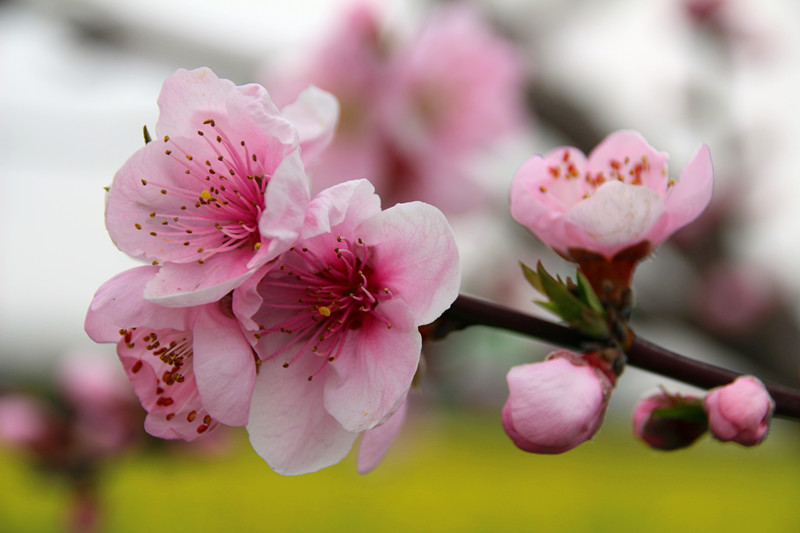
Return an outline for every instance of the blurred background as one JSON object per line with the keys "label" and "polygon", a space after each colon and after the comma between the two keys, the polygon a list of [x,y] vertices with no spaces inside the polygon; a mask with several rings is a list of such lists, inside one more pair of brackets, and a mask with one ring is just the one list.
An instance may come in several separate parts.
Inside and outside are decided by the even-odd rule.
{"label": "blurred background", "polygon": [[800,433],[796,423],[776,419],[770,438],[751,451],[705,439],[685,452],[654,452],[632,438],[629,419],[635,400],[658,385],[688,393],[692,388],[629,367],[614,393],[606,424],[594,440],[561,457],[532,456],[516,449],[502,432],[499,413],[506,396],[505,374],[512,365],[542,359],[548,348],[539,342],[479,327],[425,346],[426,372],[420,389],[411,398],[411,417],[381,466],[363,478],[355,472],[354,458],[319,473],[291,479],[276,475],[249,448],[244,430],[224,432],[194,445],[157,441],[143,433],[141,411],[111,347],[94,345],[83,332],[84,314],[94,292],[106,279],[137,263],[114,248],[103,227],[104,190],[120,166],[142,143],[142,125],[154,132],[160,84],[178,68],[206,66],[237,83],[262,83],[282,105],[310,82],[335,93],[343,104],[336,142],[310,172],[316,191],[339,180],[371,178],[387,207],[401,200],[424,199],[445,211],[457,234],[464,268],[463,290],[537,315],[536,296],[519,273],[518,260],[570,276],[572,268],[540,245],[508,215],[507,192],[513,174],[527,157],[568,143],[587,152],[609,133],[624,128],[639,130],[654,147],[670,154],[670,175],[676,178],[701,142],[709,145],[715,167],[715,198],[705,214],[659,249],[636,273],[634,327],[639,334],[685,355],[798,387],[800,363],[800,174],[800,4],[792,0],[486,0],[473,2],[312,0],[171,0],[0,0],[0,413],[0,531],[262,531],[356,531],[696,530],[728,530],[756,526],[766,531],[794,531],[800,517]]}

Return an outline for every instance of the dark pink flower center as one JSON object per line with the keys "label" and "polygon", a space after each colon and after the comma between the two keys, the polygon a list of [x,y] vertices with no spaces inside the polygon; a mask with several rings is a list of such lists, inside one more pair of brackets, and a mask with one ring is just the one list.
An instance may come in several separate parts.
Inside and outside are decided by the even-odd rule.
{"label": "dark pink flower center", "polygon": [[151,211],[149,217],[160,221],[163,230],[151,231],[150,235],[190,248],[186,258],[202,262],[213,254],[237,249],[244,246],[257,250],[261,245],[257,222],[265,207],[265,194],[270,177],[256,153],[250,151],[245,141],[232,139],[211,119],[206,119],[197,133],[203,143],[194,146],[194,153],[182,146],[182,142],[166,136],[162,140],[165,146],[164,154],[180,163],[185,175],[182,179],[173,179],[181,186],[161,184],[149,179],[140,179],[141,186],[159,188],[161,194],[179,198],[178,207]]}
{"label": "dark pink flower center", "polygon": [[[155,391],[155,407],[149,411],[163,412],[167,421],[172,421],[187,402],[192,400],[196,393],[193,383],[189,388],[182,386],[192,371],[192,333],[169,329],[156,331],[144,328],[133,328],[119,330],[122,339],[120,345],[121,355],[132,353],[140,355],[129,371],[136,375],[146,363],[153,369],[157,381]],[[193,410],[181,415],[186,417],[186,421],[191,424],[197,422],[196,432],[201,434],[217,424],[205,410]]]}
{"label": "dark pink flower center", "polygon": [[[371,250],[360,238],[353,242],[337,236],[338,247],[333,248],[333,254],[327,254],[328,260],[308,248],[292,248],[284,257],[285,262],[277,269],[269,273],[259,285],[259,291],[264,299],[264,306],[283,313],[282,320],[269,327],[263,327],[256,337],[274,333],[280,333],[293,336],[283,347],[266,358],[272,359],[299,343],[303,343],[292,359],[282,366],[287,367],[303,354],[311,352],[324,358],[322,365],[309,379],[317,375],[329,362],[333,362],[342,355],[348,335],[361,328],[365,320],[376,320],[391,328],[391,324],[377,309],[380,303],[393,297],[390,289],[377,283],[370,262]],[[277,302],[271,296],[272,291],[280,291],[282,295],[290,294],[293,300]]]}

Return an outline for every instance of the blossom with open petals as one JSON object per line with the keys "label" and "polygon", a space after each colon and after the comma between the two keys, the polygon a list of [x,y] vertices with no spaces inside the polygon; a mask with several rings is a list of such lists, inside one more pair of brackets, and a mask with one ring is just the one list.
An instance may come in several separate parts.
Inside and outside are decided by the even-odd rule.
{"label": "blossom with open petals", "polygon": [[277,473],[301,475],[336,463],[346,455],[358,434],[384,423],[404,402],[420,359],[421,337],[417,327],[435,320],[456,298],[461,274],[452,230],[440,210],[419,202],[400,204],[381,212],[380,201],[368,181],[358,180],[340,184],[323,191],[311,203],[300,241],[261,277],[254,276],[234,292],[234,311],[251,332],[254,347],[261,361],[247,427],[253,447]]}
{"label": "blossom with open petals", "polygon": [[320,152],[330,140],[339,109],[333,96],[313,87],[300,94],[296,102],[278,111],[264,88],[255,84],[236,86],[230,81],[217,78],[208,68],[180,70],[166,80],[159,98],[160,116],[156,127],[160,138],[149,143],[136,152],[117,173],[110,188],[106,209],[106,225],[113,241],[123,252],[164,266],[145,287],[145,297],[164,305],[177,307],[214,302],[244,281],[250,274],[291,246],[302,226],[310,194],[303,163]]}
{"label": "blossom with open petals", "polygon": [[637,132],[619,131],[610,135],[592,151],[588,158],[575,148],[567,147],[556,148],[543,156],[534,156],[524,163],[514,178],[510,195],[512,216],[545,243],[566,258],[579,262],[585,253],[596,254],[610,261],[618,252],[640,245],[640,260],[679,228],[694,220],[710,201],[713,184],[713,170],[708,147],[702,145],[677,180],[669,178],[667,171],[667,155],[652,148]]}
{"label": "blossom with open petals", "polygon": [[760,380],[752,376],[740,376],[730,384],[712,389],[707,395],[704,401],[704,406],[708,415],[709,429],[714,437],[722,441],[732,441],[745,446],[752,446],[758,444],[766,438],[775,405],[774,401]]}
{"label": "blossom with open petals", "polygon": [[210,304],[186,308],[168,308],[147,301],[142,298],[143,289],[157,273],[159,267],[143,266],[123,272],[105,283],[96,293],[87,314],[85,328],[90,337],[97,342],[113,342],[117,344],[117,353],[140,401],[148,414],[145,420],[145,429],[154,436],[192,440],[206,434],[220,423],[233,426],[243,426],[247,421],[256,369],[252,350],[230,308],[230,297]]}
{"label": "blossom with open petals", "polygon": [[511,369],[507,375],[509,397],[502,410],[502,420],[505,431],[517,447],[528,452],[544,454],[558,454],[569,450],[591,438],[602,425],[613,384],[607,373],[595,367],[578,354],[567,350],[557,350],[549,355],[545,361],[516,366]]}

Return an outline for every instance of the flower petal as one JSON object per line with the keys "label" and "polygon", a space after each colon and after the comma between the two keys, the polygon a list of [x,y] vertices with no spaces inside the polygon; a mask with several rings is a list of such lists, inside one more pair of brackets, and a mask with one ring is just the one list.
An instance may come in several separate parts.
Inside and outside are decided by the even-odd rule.
{"label": "flower petal", "polygon": [[421,351],[421,337],[410,313],[402,301],[394,299],[382,303],[375,309],[391,323],[391,328],[377,319],[364,319],[362,326],[356,332],[357,337],[339,359],[329,364],[333,371],[329,376],[325,388],[324,401],[325,409],[348,431],[359,432],[372,428],[381,423],[399,407],[409,389],[418,365]]}
{"label": "flower petal", "polygon": [[668,236],[679,228],[694,220],[706,207],[710,202],[713,190],[713,166],[707,145],[702,145],[682,173],[677,182],[668,193],[665,202],[666,208],[670,215],[664,238]]}
{"label": "flower petal", "polygon": [[356,226],[369,218],[381,212],[380,198],[375,194],[374,188],[370,182],[362,179],[344,182],[333,186],[320,192],[310,203],[302,235],[303,239],[308,239],[324,233],[330,232],[335,227],[338,234],[343,235],[350,235]]}
{"label": "flower petal", "polygon": [[153,278],[147,284],[144,290],[144,298],[165,307],[189,307],[214,302],[244,282],[258,268],[248,266],[252,256],[251,252],[238,250],[222,254],[217,254],[205,260],[203,264],[197,263],[180,264],[170,263],[164,264]]}
{"label": "flower petal", "polygon": [[[587,172],[594,176],[601,172],[606,180],[615,180],[621,177],[628,182],[634,175],[644,187],[656,191],[661,197],[665,196],[668,179],[666,171],[668,158],[666,153],[656,151],[638,132],[629,130],[621,130],[608,135],[588,156]],[[622,176],[615,173],[618,169]]]}
{"label": "flower petal", "polygon": [[281,360],[268,360],[263,363],[255,384],[247,428],[251,444],[255,450],[276,472],[286,475],[297,475],[316,471],[336,463],[346,456],[358,434],[346,431],[323,407],[324,379],[308,381],[307,377],[316,371],[320,363],[313,357],[300,357],[296,363],[283,369]]}
{"label": "flower petal", "polygon": [[372,262],[375,279],[378,285],[387,287],[410,308],[416,325],[427,324],[439,317],[457,297],[460,284],[460,263],[452,229],[441,211],[420,201],[397,205],[373,216],[358,227],[356,232],[374,252]]}
{"label": "flower petal", "polygon": [[366,474],[375,468],[381,461],[385,455],[398,432],[402,427],[406,417],[407,407],[407,399],[387,421],[380,425],[364,432],[362,439],[359,446],[359,451],[357,461],[357,469],[360,474]]}
{"label": "flower petal", "polygon": [[146,301],[143,297],[144,288],[158,271],[158,267],[150,266],[142,266],[125,271],[110,279],[97,290],[88,310],[85,325],[86,333],[97,342],[116,342],[120,340],[119,328],[142,327],[150,327],[158,329],[168,328],[185,331],[189,330],[194,319],[195,310],[187,309],[170,309]]}
{"label": "flower petal", "polygon": [[301,153],[303,163],[307,165],[321,153],[332,141],[339,114],[339,107],[338,100],[330,93],[313,86],[311,86],[299,94],[295,102],[282,108],[281,113],[297,129],[300,141]]}
{"label": "flower petal", "polygon": [[573,233],[572,237],[577,244],[583,244],[585,249],[611,256],[619,250],[648,238],[648,233],[660,219],[664,209],[664,203],[659,195],[653,190],[644,186],[624,184],[615,180],[602,185],[593,196],[575,205],[566,215],[566,220],[572,225],[567,227],[567,231]]}
{"label": "flower petal", "polygon": [[229,426],[243,426],[247,423],[252,392],[256,376],[256,367],[252,349],[241,330],[237,321],[223,314],[216,305],[205,306],[198,315],[193,332],[194,371],[198,389],[204,405],[212,417]]}

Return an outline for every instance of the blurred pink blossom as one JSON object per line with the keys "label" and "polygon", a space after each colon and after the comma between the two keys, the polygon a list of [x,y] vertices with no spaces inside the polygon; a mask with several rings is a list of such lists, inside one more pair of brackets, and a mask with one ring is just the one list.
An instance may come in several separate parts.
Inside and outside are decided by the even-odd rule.
{"label": "blurred pink blossom", "polygon": [[532,157],[520,168],[513,181],[510,195],[512,216],[545,243],[567,259],[576,260],[585,252],[598,254],[609,260],[623,250],[645,243],[645,256],[679,228],[687,224],[699,215],[710,201],[713,185],[713,171],[708,147],[701,146],[676,182],[667,175],[667,154],[655,151],[637,132],[620,130],[610,135],[592,151],[588,158],[575,148],[567,147],[556,148],[545,155]]}
{"label": "blurred pink blossom", "polygon": [[590,439],[601,426],[614,384],[607,373],[590,364],[579,354],[566,350],[557,350],[548,355],[545,361],[516,366],[509,371],[507,377],[509,396],[502,410],[502,418],[504,429],[516,446],[525,451],[543,454],[557,454],[565,452]]}
{"label": "blurred pink blossom", "polygon": [[256,370],[252,350],[231,310],[230,298],[206,305],[184,308],[168,308],[143,300],[143,289],[158,272],[158,267],[144,266],[123,272],[105,283],[95,294],[86,317],[86,332],[96,342],[113,342],[117,344],[117,353],[140,401],[148,413],[144,428],[152,435],[165,438],[195,439],[206,434],[220,423],[233,426],[246,425]]}
{"label": "blurred pink blossom", "polygon": [[113,241],[123,252],[164,266],[145,287],[145,297],[163,305],[186,306],[216,301],[245,280],[250,274],[291,246],[301,227],[309,197],[308,184],[303,165],[320,152],[329,141],[339,112],[333,96],[313,87],[300,94],[295,102],[279,112],[263,87],[253,84],[236,87],[231,81],[217,78],[208,68],[189,71],[180,69],[165,82],[159,98],[160,115],[156,128],[160,137],[137,151],[118,172],[108,194],[105,223]]}
{"label": "blurred pink blossom", "polygon": [[708,417],[710,431],[715,438],[722,441],[732,441],[745,446],[752,446],[761,442],[767,435],[775,404],[761,381],[753,376],[740,376],[731,384],[713,389],[706,396],[704,404]]}
{"label": "blurred pink blossom", "polygon": [[379,17],[374,7],[359,3],[346,13],[340,26],[290,77],[283,71],[270,82],[277,94],[290,95],[309,82],[334,93],[342,104],[342,116],[333,145],[310,170],[315,191],[348,179],[368,178],[386,204],[421,199],[447,211],[460,210],[477,205],[486,195],[468,174],[471,157],[507,138],[521,133],[529,120],[523,100],[524,63],[516,49],[493,31],[475,8],[462,4],[442,6],[431,13],[413,39],[391,42],[381,31]]}
{"label": "blurred pink blossom", "polygon": [[18,394],[0,396],[0,441],[15,447],[23,448],[36,446],[50,435],[52,429],[49,422],[50,414],[49,409],[41,401],[29,396]]}
{"label": "blurred pink blossom", "polygon": [[358,434],[386,422],[403,405],[419,362],[421,346],[419,326],[433,321],[456,299],[461,275],[453,233],[442,213],[430,205],[417,202],[397,205],[383,212],[372,185],[363,179],[343,183],[322,192],[311,202],[301,240],[279,259],[280,268],[266,269],[266,274],[252,277],[234,293],[234,311],[252,333],[253,344],[261,362],[247,426],[253,448],[279,473],[293,475],[314,471],[338,462],[346,455]]}

